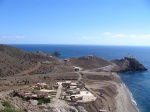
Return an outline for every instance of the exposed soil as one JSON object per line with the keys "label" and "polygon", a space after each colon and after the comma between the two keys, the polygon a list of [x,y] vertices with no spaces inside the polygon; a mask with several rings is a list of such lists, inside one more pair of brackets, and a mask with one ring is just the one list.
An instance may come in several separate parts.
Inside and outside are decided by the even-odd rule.
{"label": "exposed soil", "polygon": [[[61,63],[61,60],[55,58],[48,54],[44,54],[40,52],[30,53],[23,51],[19,49],[4,45],[0,45],[0,77],[4,77],[18,75],[22,75],[30,73],[31,74],[48,73],[50,73],[55,66]],[[51,62],[46,64],[44,63],[41,64],[40,62],[46,62],[44,61],[48,61]]]}
{"label": "exposed soil", "polygon": [[[23,110],[25,112],[29,111],[32,112],[60,112],[58,111],[65,112],[98,112],[101,110],[105,110],[108,112],[118,112],[124,111],[120,104],[129,106],[131,107],[125,111],[128,112],[136,112],[135,106],[133,105],[129,95],[127,92],[125,87],[123,87],[121,82],[119,78],[113,71],[118,72],[134,71],[135,70],[143,71],[147,69],[135,59],[131,58],[125,58],[120,60],[108,61],[104,59],[96,57],[90,56],[86,56],[78,58],[71,58],[67,61],[58,59],[49,54],[45,54],[41,52],[28,53],[19,49],[3,45],[0,45],[0,100],[7,100],[11,107]],[[9,94],[11,91],[22,88],[31,86],[39,82],[44,82],[48,84],[53,85],[58,81],[62,82],[67,80],[74,81],[79,81],[85,85],[86,89],[90,91],[93,95],[97,97],[97,100],[91,102],[74,104],[74,103],[65,102],[61,100],[57,99],[52,100],[52,103],[47,105],[34,105],[30,102],[23,101],[20,97],[11,97]],[[75,71],[74,67],[80,67],[79,71]],[[120,98],[119,100],[118,96],[122,95],[126,99]],[[13,105],[16,103],[15,101],[19,102],[17,105]]]}

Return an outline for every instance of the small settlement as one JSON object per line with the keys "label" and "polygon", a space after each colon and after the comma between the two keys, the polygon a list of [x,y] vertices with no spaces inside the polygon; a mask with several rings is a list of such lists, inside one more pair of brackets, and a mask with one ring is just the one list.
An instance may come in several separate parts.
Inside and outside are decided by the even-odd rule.
{"label": "small settlement", "polygon": [[70,102],[88,102],[95,101],[96,99],[96,98],[90,91],[86,90],[85,85],[83,83],[77,82],[65,81],[63,82],[57,82],[55,85],[51,86],[45,83],[38,83],[35,85],[28,88],[18,90],[13,92],[12,94],[13,96],[17,96],[23,98],[27,100],[35,100],[46,99],[44,98],[51,100],[49,99],[56,98],[62,100],[64,100]]}

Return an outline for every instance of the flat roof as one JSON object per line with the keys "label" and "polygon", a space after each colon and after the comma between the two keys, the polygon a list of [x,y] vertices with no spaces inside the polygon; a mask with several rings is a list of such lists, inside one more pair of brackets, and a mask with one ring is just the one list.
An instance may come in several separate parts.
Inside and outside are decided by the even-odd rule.
{"label": "flat roof", "polygon": [[93,96],[94,96],[91,92],[87,91],[80,91],[81,96],[82,95]]}
{"label": "flat roof", "polygon": [[50,90],[42,89],[39,91],[44,92],[55,92],[55,90]]}

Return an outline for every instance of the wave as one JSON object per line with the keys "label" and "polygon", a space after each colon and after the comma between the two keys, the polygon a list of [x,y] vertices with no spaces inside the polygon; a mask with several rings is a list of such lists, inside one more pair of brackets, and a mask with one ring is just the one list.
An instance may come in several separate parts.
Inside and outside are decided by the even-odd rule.
{"label": "wave", "polygon": [[129,94],[129,95],[131,99],[132,103],[138,112],[140,112],[140,109],[139,111],[138,106],[135,100],[134,99],[132,94],[128,88],[125,84],[125,83],[122,82],[122,83],[126,89]]}

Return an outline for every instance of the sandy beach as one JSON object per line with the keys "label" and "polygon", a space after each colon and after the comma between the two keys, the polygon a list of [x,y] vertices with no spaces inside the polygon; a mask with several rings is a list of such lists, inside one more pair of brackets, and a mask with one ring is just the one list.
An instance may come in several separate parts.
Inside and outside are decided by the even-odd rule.
{"label": "sandy beach", "polygon": [[116,108],[117,106],[116,112],[138,112],[138,109],[137,109],[135,104],[133,102],[129,92],[128,91],[126,87],[122,82],[120,85],[117,85],[118,94],[115,99],[116,99]]}

